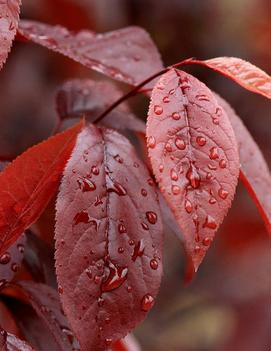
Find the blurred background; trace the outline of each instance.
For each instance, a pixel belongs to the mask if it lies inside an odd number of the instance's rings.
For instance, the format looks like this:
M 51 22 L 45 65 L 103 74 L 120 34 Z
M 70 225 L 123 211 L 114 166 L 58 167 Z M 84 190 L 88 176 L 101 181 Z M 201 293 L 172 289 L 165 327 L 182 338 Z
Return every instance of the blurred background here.
M 160 294 L 155 307 L 146 320 L 134 331 L 144 351 L 271 351 L 271 242 L 256 208 L 241 183 L 232 207 L 194 281 L 187 286 L 183 283 L 185 260 L 182 247 L 169 228 L 166 228 L 165 270 Z M 192 57 L 203 59 L 219 56 L 235 56 L 248 60 L 271 74 L 271 0 L 78 0 L 23 0 L 22 18 L 34 19 L 52 24 L 60 24 L 74 30 L 85 28 L 98 32 L 104 32 L 132 25 L 142 26 L 148 31 L 157 45 L 165 64 L 172 64 L 185 58 Z M 5 67 L 0 73 L 0 102 L 1 106 L 0 129 L 0 150 L 4 150 L 9 155 L 17 155 L 30 146 L 49 136 L 56 125 L 55 91 L 65 80 L 76 77 L 83 78 L 106 79 L 70 60 L 33 44 L 16 43 Z M 262 150 L 269 165 L 271 165 L 271 101 L 248 92 L 217 74 L 202 68 L 193 67 L 189 70 L 230 102 L 243 120 Z M 141 98 L 131 102 L 135 111 L 142 120 L 146 119 L 146 101 Z

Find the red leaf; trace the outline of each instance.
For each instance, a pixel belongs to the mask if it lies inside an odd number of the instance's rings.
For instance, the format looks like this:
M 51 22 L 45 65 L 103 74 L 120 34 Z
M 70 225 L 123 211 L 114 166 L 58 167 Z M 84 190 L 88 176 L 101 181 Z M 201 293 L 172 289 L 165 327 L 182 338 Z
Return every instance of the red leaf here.
M 8 333 L 1 328 L 0 335 L 0 351 L 34 351 L 34 350 L 30 345 L 16 337 L 15 335 Z
M 220 57 L 202 61 L 198 60 L 188 60 L 187 63 L 198 64 L 209 68 L 233 80 L 240 85 L 246 89 L 253 92 L 264 96 L 270 99 L 271 97 L 271 77 L 265 72 L 259 68 L 248 62 L 238 58 L 232 57 Z
M 0 231 L 1 235 L 0 254 L 3 254 L 17 239 L 39 216 L 57 189 L 62 172 L 69 157 L 75 143 L 76 137 L 82 126 L 82 123 L 62 133 L 58 134 L 39 144 L 29 149 L 7 166 L 0 174 Z
M 6 283 L 11 281 L 15 274 L 19 269 L 24 256 L 25 244 L 25 235 L 22 235 L 8 250 L 0 256 L 0 288 L 2 288 Z
M 136 155 L 135 151 L 127 139 L 116 132 L 108 129 L 99 129 L 92 124 L 81 132 L 71 158 L 67 165 L 57 203 L 56 230 L 56 269 L 64 309 L 83 351 L 91 350 L 95 351 L 107 349 L 111 342 L 122 338 L 143 319 L 152 306 L 159 288 L 162 272 L 162 226 L 156 192 L 147 170 Z
M 103 34 L 99 34 L 86 30 L 75 33 L 69 31 L 65 28 L 60 26 L 54 26 L 32 21 L 20 21 L 19 33 L 25 38 L 52 50 L 60 53 L 90 68 L 116 79 L 133 85 L 137 84 L 163 68 L 160 56 L 148 33 L 140 27 L 130 27 Z
M 6 61 L 8 55 L 11 49 L 12 43 L 14 39 L 17 30 L 19 18 L 19 14 L 21 1 L 19 0 L 5 0 L 0 3 L 0 15 L 1 13 L 0 22 L 0 70 L 2 69 L 3 65 Z
M 46 285 L 42 284 L 35 283 L 30 281 L 16 283 L 21 288 L 28 298 L 30 303 L 38 315 L 43 321 L 54 337 L 59 347 L 59 350 L 70 351 L 79 350 L 78 341 L 74 337 L 68 325 L 66 318 L 63 313 L 61 307 L 59 296 L 55 290 Z
M 58 113 L 61 119 L 68 118 L 85 117 L 87 121 L 92 122 L 96 120 L 104 111 L 123 95 L 121 91 L 113 84 L 109 82 L 86 80 L 72 80 L 67 82 L 59 89 L 56 100 Z M 127 104 L 123 103 L 105 116 L 101 122 L 102 124 L 115 129 L 129 129 L 141 132 L 145 132 L 145 123 L 134 116 L 131 112 Z
M 172 69 L 161 78 L 153 91 L 149 112 L 147 126 L 148 148 L 154 173 L 159 184 L 160 189 L 171 208 L 184 235 L 184 243 L 187 254 L 192 260 L 195 272 L 196 271 L 214 237 L 215 232 L 221 223 L 231 204 L 236 188 L 239 170 L 239 163 L 238 152 L 233 130 L 225 113 L 217 103 L 211 91 L 202 83 L 192 76 L 181 71 L 177 71 Z
M 257 205 L 260 213 L 264 220 L 268 231 L 271 235 L 271 195 L 269 190 L 271 189 L 271 175 L 267 164 L 258 146 L 241 120 L 232 108 L 226 101 L 216 94 L 215 95 L 219 104 L 223 107 L 229 118 L 233 127 L 238 144 L 239 149 L 241 166 L 240 171 L 240 177 L 246 187 Z

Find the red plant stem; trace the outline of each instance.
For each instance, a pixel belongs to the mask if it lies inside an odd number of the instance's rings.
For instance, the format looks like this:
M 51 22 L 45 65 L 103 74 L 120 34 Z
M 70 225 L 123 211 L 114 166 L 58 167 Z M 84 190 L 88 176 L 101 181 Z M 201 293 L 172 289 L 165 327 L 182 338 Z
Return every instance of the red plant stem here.
M 193 57 L 188 59 L 184 60 L 177 63 L 173 65 L 169 66 L 158 72 L 149 77 L 134 87 L 134 88 L 117 100 L 110 106 L 99 116 L 97 118 L 93 123 L 97 123 L 101 121 L 105 116 L 113 110 L 119 105 L 127 99 L 133 96 L 141 90 L 141 88 L 159 76 L 165 73 L 170 70 L 170 69 L 179 67 L 185 64 L 189 64 L 192 59 L 193 61 Z M 146 90 L 147 92 L 150 90 Z

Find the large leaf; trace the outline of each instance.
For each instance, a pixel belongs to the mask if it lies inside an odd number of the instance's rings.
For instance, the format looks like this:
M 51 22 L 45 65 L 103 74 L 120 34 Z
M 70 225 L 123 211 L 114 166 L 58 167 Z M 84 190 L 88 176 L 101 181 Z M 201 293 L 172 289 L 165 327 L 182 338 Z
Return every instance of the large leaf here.
M 17 30 L 19 18 L 19 14 L 21 1 L 19 0 L 3 0 L 0 4 L 0 15 L 1 13 L 0 20 L 0 70 L 5 62 L 9 53 Z
M 136 155 L 135 151 L 127 139 L 116 132 L 108 129 L 99 129 L 92 124 L 82 131 L 78 138 L 76 146 L 67 165 L 57 202 L 56 241 L 56 267 L 59 286 L 64 309 L 83 351 L 95 351 L 107 349 L 111 343 L 123 337 L 141 321 L 153 305 L 159 288 L 162 272 L 162 223 L 154 185 L 145 167 Z
M 71 32 L 65 28 L 60 26 L 54 26 L 32 21 L 20 21 L 19 33 L 25 38 L 62 54 L 90 68 L 116 79 L 133 85 L 137 84 L 163 68 L 159 54 L 148 33 L 144 30 L 138 27 L 130 27 L 103 34 L 97 34 L 93 32 L 85 30 L 75 33 Z
M 46 285 L 42 284 L 35 283 L 30 281 L 26 281 L 17 283 L 27 297 L 29 302 L 36 312 L 38 316 L 42 319 L 44 323 L 50 331 L 54 338 L 57 344 L 60 351 L 72 351 L 79 350 L 79 346 L 77 341 L 74 337 L 72 332 L 70 329 L 61 307 L 59 296 L 55 290 Z
M 237 83 L 243 87 L 248 90 L 262 95 L 270 99 L 271 97 L 271 77 L 265 72 L 259 68 L 252 64 L 239 58 L 231 57 L 218 57 L 213 59 L 203 60 L 195 60 L 191 59 L 187 60 L 187 63 L 196 64 L 202 65 L 222 74 L 227 77 L 233 80 Z
M 196 271 L 212 241 L 215 233 L 227 212 L 234 196 L 239 172 L 239 162 L 237 145 L 232 127 L 225 113 L 218 104 L 211 91 L 202 83 L 190 75 L 183 72 L 172 69 L 162 77 L 154 88 L 148 116 L 147 131 L 149 155 L 156 179 L 165 198 L 171 208 L 184 235 L 184 243 L 187 254 L 192 260 Z
M 247 188 L 253 199 L 256 203 L 261 214 L 265 222 L 268 231 L 271 235 L 271 176 L 270 171 L 260 149 L 243 123 L 232 108 L 226 101 L 216 94 L 215 95 L 220 105 L 221 105 L 227 114 L 232 124 L 238 144 L 241 164 L 240 173 L 240 177 L 244 184 Z
M 6 331 L 1 328 L 0 333 L 0 351 L 34 351 L 34 349 L 28 344 L 24 341 L 21 340 L 14 335 L 6 332 Z
M 58 134 L 39 144 L 29 149 L 7 166 L 0 174 L 0 254 L 3 254 L 17 239 L 39 216 L 57 189 L 62 172 L 74 146 L 77 134 L 80 130 L 83 124 L 79 123 L 78 125 L 62 133 Z
M 103 81 L 99 82 L 91 80 L 77 80 L 67 81 L 58 91 L 56 101 L 57 111 L 61 119 L 85 117 L 87 121 L 92 122 L 96 120 L 103 112 L 123 95 L 121 91 L 116 86 L 110 82 Z M 131 112 L 127 104 L 123 103 L 105 116 L 100 123 L 115 129 L 130 129 L 139 132 L 145 132 L 145 123 L 134 116 Z

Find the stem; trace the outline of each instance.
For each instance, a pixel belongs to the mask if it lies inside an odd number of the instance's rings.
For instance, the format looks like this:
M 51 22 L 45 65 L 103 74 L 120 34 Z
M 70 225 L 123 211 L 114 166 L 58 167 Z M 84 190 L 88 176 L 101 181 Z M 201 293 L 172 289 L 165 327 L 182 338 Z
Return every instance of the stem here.
M 169 71 L 170 69 L 179 67 L 186 64 L 189 64 L 192 59 L 193 61 L 193 57 L 188 59 L 184 60 L 177 63 L 173 65 L 169 66 L 158 72 L 149 77 L 134 87 L 134 88 L 117 100 L 110 106 L 99 116 L 98 116 L 96 120 L 93 121 L 93 123 L 97 123 L 101 121 L 102 119 L 119 105 L 127 99 L 133 96 L 138 92 L 139 92 L 141 88 L 159 76 Z M 149 92 L 148 88 L 146 91 Z

